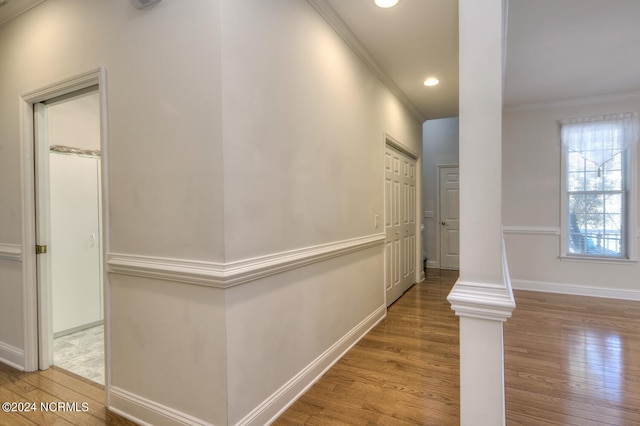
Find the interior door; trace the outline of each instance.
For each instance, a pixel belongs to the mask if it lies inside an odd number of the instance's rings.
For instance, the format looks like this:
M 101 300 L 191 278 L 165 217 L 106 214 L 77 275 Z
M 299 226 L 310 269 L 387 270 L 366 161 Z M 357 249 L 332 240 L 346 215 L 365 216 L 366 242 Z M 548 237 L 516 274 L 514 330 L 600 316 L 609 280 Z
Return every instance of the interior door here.
M 441 167 L 439 170 L 439 180 L 440 184 L 439 193 L 440 245 L 440 267 L 443 269 L 459 269 L 459 167 Z
M 34 107 L 34 148 L 35 156 L 36 224 L 36 269 L 38 292 L 38 303 L 39 307 L 38 322 L 39 335 L 38 350 L 39 368 L 45 370 L 53 364 L 53 343 L 51 297 L 51 258 L 47 251 L 48 244 L 51 239 L 50 220 L 49 185 L 49 151 L 48 128 L 48 111 L 44 103 L 36 103 Z
M 102 319 L 101 313 L 102 299 L 100 280 L 99 177 L 99 158 L 83 155 L 75 155 L 51 151 L 49 161 L 50 177 L 51 262 L 52 266 L 51 277 L 52 284 L 53 322 L 52 326 L 54 337 L 60 334 L 68 333 L 87 326 L 100 323 Z
M 414 282 L 416 263 L 416 164 L 415 160 L 388 145 L 385 154 L 385 278 L 386 302 L 388 306 L 400 297 Z

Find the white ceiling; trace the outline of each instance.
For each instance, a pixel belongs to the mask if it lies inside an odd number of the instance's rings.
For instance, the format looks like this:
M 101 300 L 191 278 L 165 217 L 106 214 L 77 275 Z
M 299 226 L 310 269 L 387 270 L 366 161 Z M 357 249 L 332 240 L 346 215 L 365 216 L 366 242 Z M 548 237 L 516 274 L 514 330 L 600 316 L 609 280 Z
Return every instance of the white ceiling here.
M 424 119 L 429 119 L 458 116 L 458 9 L 456 0 L 402 0 L 395 7 L 388 9 L 381 9 L 374 5 L 373 0 L 326 0 L 342 19 L 383 70 L 390 77 L 416 108 Z M 425 79 L 432 76 L 440 79 L 440 84 L 433 87 L 425 87 L 423 83 Z
M 591 97 L 599 97 L 638 91 L 640 87 L 640 0 L 510 0 L 507 49 L 505 106 L 510 106 Z
M 508 23 L 505 106 L 553 102 L 578 98 L 608 96 L 640 91 L 640 0 L 508 0 L 509 19 Z M 366 52 L 363 56 L 375 63 L 374 67 L 423 120 L 458 116 L 458 47 L 457 0 L 401 0 L 397 6 L 385 10 L 375 7 L 372 0 L 308 0 L 321 11 L 328 8 L 331 13 L 322 13 L 326 17 L 337 16 L 342 25 L 333 24 L 336 29 L 346 28 L 356 40 L 355 45 Z M 44 1 L 40 0 L 9 0 L 0 6 L 0 25 Z M 423 87 L 423 81 L 433 75 L 442 83 L 432 88 Z
M 554 102 L 578 98 L 616 95 L 640 90 L 640 0 L 508 0 L 508 19 L 505 106 L 510 107 L 526 104 Z M 458 75 L 457 0 L 402 0 L 393 8 L 385 10 L 375 7 L 372 0 L 326 0 L 338 14 L 380 66 L 396 84 L 425 119 L 456 116 L 458 112 Z M 441 80 L 441 85 L 432 90 L 422 86 L 424 78 L 433 74 Z

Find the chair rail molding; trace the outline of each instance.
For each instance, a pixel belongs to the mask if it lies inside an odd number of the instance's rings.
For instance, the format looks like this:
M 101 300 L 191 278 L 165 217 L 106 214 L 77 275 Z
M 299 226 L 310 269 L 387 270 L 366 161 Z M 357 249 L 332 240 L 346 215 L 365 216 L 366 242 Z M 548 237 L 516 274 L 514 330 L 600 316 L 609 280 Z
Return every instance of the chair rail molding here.
M 14 261 L 22 261 L 22 246 L 14 244 L 4 244 L 0 243 L 0 259 Z
M 535 226 L 503 225 L 503 235 L 535 235 L 556 236 L 560 236 L 560 232 L 561 232 L 559 227 Z
M 222 288 L 228 288 L 301 267 L 351 253 L 383 245 L 385 236 L 381 233 L 367 236 L 307 247 L 244 260 L 222 263 L 180 259 L 175 259 L 116 253 L 109 253 L 107 263 L 109 273 L 160 279 L 178 282 Z

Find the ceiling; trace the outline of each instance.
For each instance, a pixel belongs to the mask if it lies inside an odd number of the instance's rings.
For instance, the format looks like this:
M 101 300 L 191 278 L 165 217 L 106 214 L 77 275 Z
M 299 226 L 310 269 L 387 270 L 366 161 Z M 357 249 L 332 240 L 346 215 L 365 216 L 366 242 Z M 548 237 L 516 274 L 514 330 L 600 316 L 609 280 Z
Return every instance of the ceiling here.
M 508 0 L 508 23 L 504 105 L 508 107 L 554 102 L 580 98 L 616 95 L 640 90 L 640 0 Z M 415 107 L 424 119 L 458 116 L 458 55 L 457 0 L 400 0 L 398 5 L 390 9 L 378 9 L 371 0 L 309 0 L 313 3 L 327 1 L 384 71 Z M 422 83 L 430 75 L 440 78 L 441 84 L 433 88 L 425 88 Z
M 456 0 L 401 0 L 394 8 L 382 9 L 374 5 L 373 0 L 325 0 L 334 9 L 383 70 L 408 98 L 423 118 L 437 118 L 458 116 L 458 9 Z M 422 82 L 429 77 L 436 77 L 441 81 L 437 86 L 425 87 Z
M 589 97 L 599 97 L 640 91 L 640 0 L 508 0 L 508 25 L 504 106 L 511 107 Z M 373 0 L 309 0 L 374 69 L 378 74 L 421 120 L 458 116 L 458 17 L 456 0 L 400 0 L 398 5 L 390 9 L 380 9 L 373 4 Z M 41 3 L 46 0 L 0 0 L 0 24 Z M 428 77 L 437 77 L 441 83 L 434 87 L 425 87 L 422 83 Z
M 507 48 L 505 105 L 510 106 L 584 98 L 600 97 L 638 91 L 640 87 L 640 0 L 510 0 Z

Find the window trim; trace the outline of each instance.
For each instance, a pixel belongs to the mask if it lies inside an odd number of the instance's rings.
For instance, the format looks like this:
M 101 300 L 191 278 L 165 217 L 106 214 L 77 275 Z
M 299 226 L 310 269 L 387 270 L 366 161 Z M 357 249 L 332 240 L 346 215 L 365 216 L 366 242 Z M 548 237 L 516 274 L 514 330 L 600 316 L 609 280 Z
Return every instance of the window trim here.
M 567 174 L 568 148 L 561 143 L 560 207 L 560 260 L 580 261 L 598 263 L 607 263 L 618 264 L 628 262 L 637 262 L 637 240 L 639 236 L 637 230 L 637 204 L 638 178 L 637 171 L 638 165 L 637 144 L 632 144 L 626 148 L 626 153 L 623 160 L 627 169 L 627 176 L 625 180 L 627 186 L 626 191 L 626 209 L 625 213 L 626 219 L 625 236 L 627 245 L 626 248 L 626 257 L 615 257 L 580 255 L 568 253 L 567 249 L 568 245 L 567 189 Z

